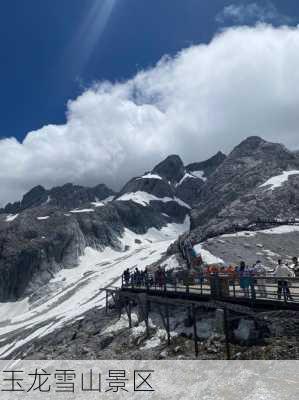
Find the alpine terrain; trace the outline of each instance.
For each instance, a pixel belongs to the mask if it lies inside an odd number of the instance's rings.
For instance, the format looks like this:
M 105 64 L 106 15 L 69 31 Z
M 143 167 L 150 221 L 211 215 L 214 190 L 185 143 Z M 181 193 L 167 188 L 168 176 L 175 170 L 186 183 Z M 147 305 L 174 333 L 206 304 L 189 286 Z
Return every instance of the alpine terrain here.
M 299 227 L 299 153 L 288 150 L 282 144 L 270 143 L 258 137 L 249 137 L 235 148 L 227 156 L 220 152 L 208 160 L 185 165 L 179 155 L 171 155 L 142 176 L 134 177 L 117 193 L 102 184 L 89 188 L 67 183 L 63 186 L 50 189 L 38 186 L 26 193 L 20 201 L 5 206 L 0 212 L 0 358 L 23 357 L 40 352 L 42 357 L 52 357 L 55 338 L 60 338 L 61 342 L 73 339 L 81 332 L 80 352 L 73 352 L 73 357 L 83 356 L 84 341 L 81 337 L 100 335 L 109 323 L 102 310 L 105 303 L 104 289 L 109 286 L 120 286 L 123 270 L 130 269 L 162 266 L 168 269 L 187 270 L 186 260 L 181 257 L 178 238 L 189 235 L 207 265 L 217 262 L 238 264 L 243 259 L 252 264 L 259 258 L 270 270 L 280 257 L 289 261 L 298 253 Z M 71 357 L 65 344 L 60 353 L 61 357 Z

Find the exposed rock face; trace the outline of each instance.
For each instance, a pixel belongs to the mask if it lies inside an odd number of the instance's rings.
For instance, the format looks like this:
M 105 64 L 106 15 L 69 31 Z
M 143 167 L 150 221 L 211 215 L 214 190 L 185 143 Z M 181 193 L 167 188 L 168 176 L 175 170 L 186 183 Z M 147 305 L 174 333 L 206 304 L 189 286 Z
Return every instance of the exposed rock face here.
M 186 172 L 182 180 L 176 186 L 176 196 L 180 198 L 186 202 L 192 207 L 197 204 L 200 198 L 200 194 L 203 187 L 205 183 L 212 173 L 222 164 L 226 157 L 223 153 L 219 152 L 216 155 L 205 161 L 196 163 L 193 163 L 186 166 Z
M 219 152 L 214 156 L 203 162 L 190 164 L 185 168 L 179 156 L 175 155 L 170 156 L 156 166 L 151 172 L 145 173 L 143 177 L 134 178 L 126 184 L 119 194 L 119 197 L 126 193 L 134 193 L 139 191 L 151 194 L 159 198 L 168 197 L 172 198 L 176 197 L 184 201 L 187 205 L 192 206 L 198 202 L 201 190 L 208 177 L 213 173 L 226 157 L 223 153 Z
M 158 165 L 150 172 L 145 173 L 142 177 L 136 177 L 129 181 L 123 188 L 115 199 L 121 201 L 129 201 L 134 200 L 134 193 L 142 200 L 143 197 L 150 207 L 154 208 L 158 213 L 166 214 L 174 220 L 179 222 L 184 218 L 189 211 L 190 207 L 187 201 L 184 205 L 184 198 L 177 195 L 177 190 L 179 183 L 185 177 L 185 169 L 182 160 L 177 156 L 170 156 Z M 150 195 L 147 201 L 147 194 Z
M 46 190 L 43 186 L 37 186 L 24 195 L 22 201 L 11 204 L 10 203 L 3 209 L 0 212 L 5 213 L 15 214 L 31 207 L 36 207 L 45 204 L 49 204 L 53 206 L 57 206 L 64 209 L 76 208 L 87 202 L 100 201 L 116 194 L 104 184 L 100 184 L 93 188 L 84 187 L 68 183 L 63 186 L 54 188 L 50 190 Z
M 0 216 L 0 301 L 15 300 L 27 293 L 32 293 L 35 289 L 48 282 L 59 269 L 77 266 L 79 255 L 82 255 L 86 246 L 101 249 L 108 246 L 120 250 L 121 246 L 120 238 L 126 228 L 141 234 L 145 233 L 149 228 L 154 227 L 159 229 L 168 222 L 168 218 L 160 214 L 151 207 L 146 207 L 130 202 L 113 202 L 105 206 L 90 208 L 85 211 L 72 213 L 47 205 L 27 209 L 10 221 L 5 214 Z
M 140 191 L 148 193 L 153 195 L 159 198 L 168 197 L 173 197 L 175 193 L 174 188 L 166 181 L 163 179 L 156 178 L 137 177 L 139 178 L 134 178 L 127 183 L 121 191 L 118 197 L 126 193 L 134 193 Z
M 45 283 L 61 268 L 75 266 L 79 257 L 87 246 L 102 249 L 107 246 L 117 249 L 121 247 L 120 239 L 126 227 L 139 235 L 154 227 L 159 229 L 171 222 L 182 223 L 191 210 L 192 235 L 198 242 L 210 236 L 245 227 L 259 219 L 287 219 L 299 217 L 299 174 L 293 173 L 277 186 L 265 185 L 268 179 L 290 171 L 299 171 L 299 158 L 297 153 L 288 150 L 280 144 L 269 143 L 258 137 L 250 137 L 238 146 L 226 158 L 221 152 L 205 162 L 189 164 L 186 168 L 178 155 L 169 156 L 151 171 L 129 181 L 117 196 L 104 185 L 88 188 L 70 184 L 48 190 L 40 186 L 35 187 L 23 197 L 22 201 L 6 206 L 0 215 L 0 300 L 16 299 Z M 114 200 L 104 204 L 106 199 L 114 195 Z
M 178 155 L 172 155 L 170 156 L 169 156 L 163 161 L 159 164 L 153 169 L 153 173 L 160 175 L 162 177 L 168 181 L 172 183 L 175 183 L 180 181 L 183 177 L 185 173 L 185 168 L 181 159 Z
M 270 178 L 281 174 L 285 171 L 299 170 L 299 160 L 296 154 L 286 149 L 283 145 L 267 142 L 257 137 L 250 137 L 234 149 L 221 165 L 210 177 L 200 192 L 199 201 L 192 211 L 191 215 L 194 234 L 199 240 L 207 234 L 211 234 L 231 229 L 235 226 L 247 226 L 251 222 L 253 223 L 260 218 L 276 218 L 286 219 L 298 217 L 298 198 L 299 194 L 298 187 L 299 179 L 298 175 L 291 176 L 278 188 L 272 190 L 261 186 Z
M 113 191 L 105 185 L 103 184 L 98 185 L 92 188 L 87 188 L 80 186 L 74 185 L 69 183 L 61 187 L 52 188 L 49 192 L 49 201 L 51 205 L 54 205 L 64 209 L 77 208 L 83 204 L 89 202 L 97 201 L 101 201 L 115 195 L 114 191 Z
M 218 153 L 209 159 L 205 161 L 201 162 L 192 163 L 186 166 L 186 170 L 191 173 L 195 171 L 203 171 L 205 177 L 209 177 L 212 173 L 214 173 L 217 168 L 223 163 L 227 156 L 220 151 Z
M 190 174 L 185 174 L 187 175 L 185 179 L 178 185 L 176 187 L 175 193 L 177 197 L 181 199 L 191 206 L 191 207 L 195 205 L 197 203 L 200 196 L 200 193 L 204 185 L 205 181 L 200 178 L 193 176 Z

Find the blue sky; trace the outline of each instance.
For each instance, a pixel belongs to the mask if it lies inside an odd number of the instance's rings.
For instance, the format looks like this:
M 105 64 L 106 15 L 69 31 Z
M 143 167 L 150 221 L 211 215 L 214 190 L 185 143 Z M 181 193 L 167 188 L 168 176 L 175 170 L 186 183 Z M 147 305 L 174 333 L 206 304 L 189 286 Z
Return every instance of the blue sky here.
M 50 187 L 70 182 L 91 186 L 103 182 L 117 190 L 130 178 L 151 168 L 170 153 L 179 153 L 185 163 L 203 160 L 220 150 L 228 152 L 243 139 L 250 135 L 259 135 L 269 140 L 282 142 L 292 149 L 298 149 L 299 93 L 296 89 L 299 85 L 299 6 L 297 0 L 260 0 L 256 1 L 219 0 L 0 0 L 0 44 L 1 52 L 0 75 L 0 187 L 0 205 L 20 198 L 24 192 L 39 184 Z
M 105 0 L 1 0 L 0 27 L 0 45 L 2 56 L 0 67 L 1 86 L 0 97 L 0 137 L 14 136 L 21 139 L 30 131 L 51 123 L 60 123 L 65 122 L 66 102 L 82 92 L 82 86 L 86 86 L 97 80 L 121 80 L 133 76 L 139 69 L 151 67 L 165 54 L 172 55 L 193 43 L 208 42 L 222 25 L 214 17 L 230 4 L 249 4 L 253 2 L 237 2 L 221 0 L 116 0 L 113 10 L 102 34 L 94 40 L 87 37 L 94 34 L 93 26 L 88 26 L 82 35 L 82 28 L 88 19 L 90 11 L 97 4 L 101 5 Z M 299 16 L 299 9 L 296 0 L 279 0 L 272 2 L 282 15 Z M 227 19 L 226 23 L 233 25 L 236 21 Z

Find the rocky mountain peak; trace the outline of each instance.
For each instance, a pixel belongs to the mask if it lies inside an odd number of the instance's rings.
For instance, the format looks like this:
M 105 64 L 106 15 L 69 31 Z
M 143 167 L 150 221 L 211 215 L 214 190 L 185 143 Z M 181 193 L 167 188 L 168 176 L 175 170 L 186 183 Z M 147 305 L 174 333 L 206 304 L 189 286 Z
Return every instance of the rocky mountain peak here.
M 223 163 L 226 158 L 226 155 L 220 151 L 213 156 L 207 160 L 200 162 L 190 163 L 192 164 L 187 165 L 186 170 L 189 172 L 197 171 L 201 171 L 203 172 L 205 177 L 207 177 L 213 173 L 218 167 L 219 165 Z
M 155 167 L 152 172 L 159 175 L 165 179 L 173 183 L 175 182 L 179 182 L 183 177 L 185 173 L 185 168 L 183 163 L 181 159 L 178 155 L 170 155 L 164 160 Z
M 244 140 L 237 146 L 234 149 L 230 154 L 229 157 L 233 162 L 237 159 L 250 157 L 251 159 L 258 160 L 262 162 L 275 162 L 279 161 L 281 162 L 285 161 L 286 168 L 288 162 L 296 161 L 296 155 L 291 151 L 287 149 L 283 144 L 277 143 L 268 142 L 259 137 L 255 136 L 251 136 Z
M 238 146 L 237 145 L 229 155 L 237 158 L 238 157 L 251 156 L 263 146 L 266 142 L 266 141 L 261 138 L 257 136 L 251 136 L 243 140 Z

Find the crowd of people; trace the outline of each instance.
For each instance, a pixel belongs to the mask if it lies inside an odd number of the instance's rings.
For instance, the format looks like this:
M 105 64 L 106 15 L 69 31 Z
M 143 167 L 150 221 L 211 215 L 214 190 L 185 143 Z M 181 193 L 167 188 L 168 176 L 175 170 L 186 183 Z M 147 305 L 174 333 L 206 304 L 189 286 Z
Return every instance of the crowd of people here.
M 123 281 L 125 285 L 140 286 L 145 286 L 150 285 L 148 286 L 156 285 L 162 287 L 165 285 L 167 279 L 166 275 L 165 270 L 160 267 L 154 272 L 150 271 L 146 268 L 144 271 L 140 270 L 136 267 L 132 272 L 129 268 L 124 271 L 123 277 Z
M 257 295 L 263 298 L 268 298 L 267 278 L 274 278 L 277 285 L 277 298 L 281 300 L 282 296 L 288 300 L 293 300 L 290 289 L 290 282 L 289 278 L 299 277 L 299 263 L 297 257 L 293 257 L 291 266 L 279 259 L 277 264 L 272 270 L 264 266 L 260 260 L 256 261 L 255 265 L 249 266 L 242 260 L 238 266 L 226 266 L 221 264 L 205 265 L 200 256 L 190 258 L 190 262 L 193 267 L 189 274 L 189 278 L 191 277 L 194 284 L 203 283 L 205 279 L 214 275 L 226 277 L 228 281 L 238 282 L 244 296 L 249 298 L 250 294 L 250 290 L 254 289 Z M 126 269 L 123 275 L 123 281 L 125 285 L 142 286 L 151 286 L 164 287 L 166 283 L 172 284 L 177 282 L 178 275 L 174 276 L 172 271 L 165 272 L 163 268 L 159 267 L 154 271 L 147 269 L 141 271 L 137 267 L 132 271 Z M 191 253 L 191 248 L 188 243 L 184 251 Z

